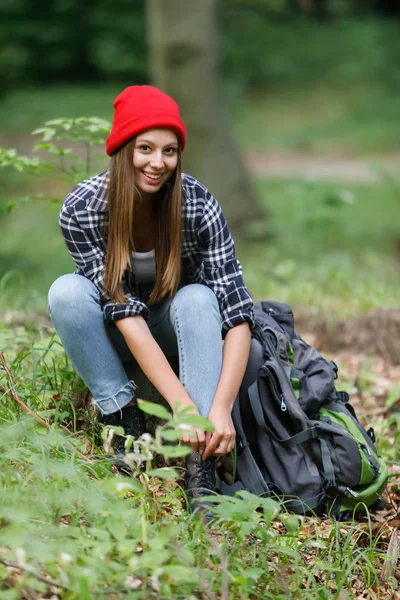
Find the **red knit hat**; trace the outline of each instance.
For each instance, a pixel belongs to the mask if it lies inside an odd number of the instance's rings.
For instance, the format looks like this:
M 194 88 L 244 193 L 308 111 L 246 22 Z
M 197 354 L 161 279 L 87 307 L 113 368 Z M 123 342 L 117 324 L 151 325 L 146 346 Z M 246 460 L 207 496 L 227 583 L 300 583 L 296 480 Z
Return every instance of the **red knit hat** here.
M 176 133 L 180 141 L 181 151 L 186 145 L 186 131 L 185 126 L 180 116 L 179 106 L 172 98 L 155 87 L 145 85 L 143 86 L 131 86 L 124 89 L 116 98 L 113 103 L 115 111 L 111 133 L 106 140 L 106 152 L 110 156 L 135 135 L 151 128 L 163 127 L 171 129 Z

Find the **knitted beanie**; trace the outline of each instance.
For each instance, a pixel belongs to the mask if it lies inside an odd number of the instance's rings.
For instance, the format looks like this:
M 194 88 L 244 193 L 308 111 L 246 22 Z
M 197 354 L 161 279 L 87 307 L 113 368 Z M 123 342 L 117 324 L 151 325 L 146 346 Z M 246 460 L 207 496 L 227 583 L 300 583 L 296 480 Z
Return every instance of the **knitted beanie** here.
M 110 135 L 106 138 L 106 152 L 110 156 L 129 140 L 139 133 L 152 128 L 168 128 L 173 130 L 177 135 L 180 142 L 181 151 L 185 148 L 186 138 L 186 131 L 185 126 L 180 116 L 179 106 L 172 98 L 153 86 L 142 85 L 144 86 L 131 86 L 124 89 L 116 98 L 113 104 L 115 109 L 113 124 Z

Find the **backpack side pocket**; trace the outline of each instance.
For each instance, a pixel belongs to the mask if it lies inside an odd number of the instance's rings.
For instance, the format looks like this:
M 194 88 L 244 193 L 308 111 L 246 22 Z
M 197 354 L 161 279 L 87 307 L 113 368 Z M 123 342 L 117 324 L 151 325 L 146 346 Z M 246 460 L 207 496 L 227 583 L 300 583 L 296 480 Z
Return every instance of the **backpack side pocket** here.
M 320 417 L 319 422 L 323 429 L 324 424 L 331 425 L 327 433 L 331 437 L 335 453 L 338 471 L 338 479 L 342 485 L 346 486 L 352 490 L 360 486 L 367 485 L 377 477 L 380 467 L 377 455 L 372 452 L 355 422 L 350 416 L 343 413 L 321 408 L 319 412 Z

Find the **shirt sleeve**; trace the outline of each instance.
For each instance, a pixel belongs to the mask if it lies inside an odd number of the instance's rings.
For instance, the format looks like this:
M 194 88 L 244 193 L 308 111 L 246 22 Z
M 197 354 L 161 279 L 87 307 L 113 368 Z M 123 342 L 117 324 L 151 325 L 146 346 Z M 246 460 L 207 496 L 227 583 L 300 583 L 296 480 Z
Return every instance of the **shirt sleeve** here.
M 203 276 L 208 287 L 213 290 L 219 302 L 222 319 L 222 330 L 224 337 L 228 330 L 244 322 L 248 322 L 252 328 L 254 323 L 253 310 L 253 302 L 249 292 L 243 280 L 241 263 L 236 259 L 234 243 L 220 206 L 213 196 L 207 191 L 205 207 L 198 231 L 200 251 L 203 265 Z
M 64 206 L 61 210 L 59 220 L 59 224 L 68 249 L 77 267 L 76 273 L 85 276 L 98 288 L 100 295 L 104 318 L 106 322 L 111 323 L 127 317 L 140 315 L 147 319 L 148 317 L 148 309 L 146 305 L 135 296 L 134 296 L 129 288 L 125 279 L 122 282 L 123 289 L 128 303 L 115 304 L 104 291 L 105 255 L 105 251 L 97 244 L 90 237 L 83 227 L 79 224 L 79 220 L 73 208 Z

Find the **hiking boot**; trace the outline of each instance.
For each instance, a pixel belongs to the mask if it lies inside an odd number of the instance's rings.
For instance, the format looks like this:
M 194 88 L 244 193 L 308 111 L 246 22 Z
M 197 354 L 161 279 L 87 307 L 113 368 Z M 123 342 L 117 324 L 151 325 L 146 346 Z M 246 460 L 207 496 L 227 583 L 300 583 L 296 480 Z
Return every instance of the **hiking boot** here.
M 104 415 L 100 418 L 101 423 L 108 426 L 118 426 L 123 428 L 126 436 L 130 435 L 136 439 L 137 439 L 146 432 L 146 426 L 143 412 L 140 409 L 137 404 L 126 406 L 112 414 Z M 114 436 L 114 447 L 115 453 L 121 460 L 125 455 L 125 438 L 120 436 Z
M 185 476 L 185 488 L 190 510 L 193 512 L 198 511 L 207 523 L 213 518 L 212 508 L 212 503 L 204 501 L 200 502 L 196 500 L 197 498 L 216 494 L 215 483 L 215 462 L 214 458 L 203 459 L 200 453 L 193 451 L 190 455 L 186 456 L 186 466 L 187 470 Z

